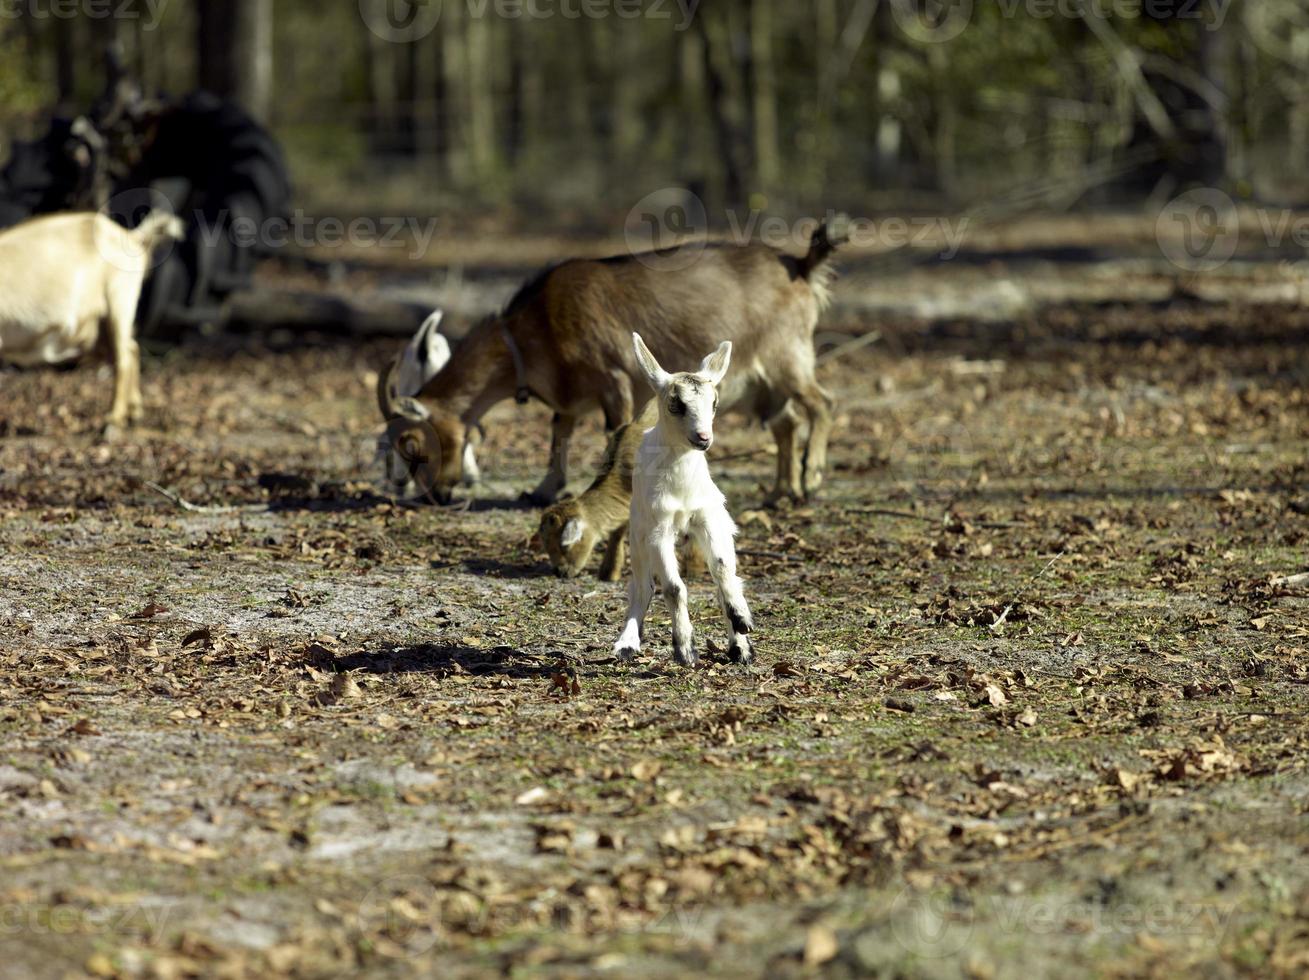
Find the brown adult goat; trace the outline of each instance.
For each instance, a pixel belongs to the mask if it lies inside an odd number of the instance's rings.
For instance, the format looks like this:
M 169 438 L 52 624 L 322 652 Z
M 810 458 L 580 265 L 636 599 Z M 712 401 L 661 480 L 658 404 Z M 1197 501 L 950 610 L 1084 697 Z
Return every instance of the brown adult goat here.
M 732 369 L 720 387 L 722 407 L 751 412 L 770 426 L 779 446 L 776 495 L 801 499 L 821 486 L 834 402 L 815 380 L 813 332 L 828 295 L 831 255 L 842 239 L 823 223 L 813 232 L 807 254 L 799 258 L 762 244 L 685 244 L 669 250 L 595 260 L 575 259 L 547 268 L 520 289 L 502 313 L 480 322 L 455 349 L 447 365 L 413 398 L 396 398 L 384 371 L 378 385 L 378 400 L 400 466 L 387 466 L 389 472 L 405 472 L 438 500 L 447 500 L 462 476 L 462 455 L 468 432 L 491 407 L 509 398 L 534 396 L 555 410 L 549 472 L 530 497 L 541 504 L 553 501 L 566 484 L 568 445 L 577 418 L 599 406 L 610 430 L 632 419 L 652 394 L 632 352 L 631 332 L 640 332 L 661 364 L 672 370 L 694 369 L 704 351 L 727 339 L 733 343 Z M 802 448 L 794 405 L 809 423 L 806 443 Z

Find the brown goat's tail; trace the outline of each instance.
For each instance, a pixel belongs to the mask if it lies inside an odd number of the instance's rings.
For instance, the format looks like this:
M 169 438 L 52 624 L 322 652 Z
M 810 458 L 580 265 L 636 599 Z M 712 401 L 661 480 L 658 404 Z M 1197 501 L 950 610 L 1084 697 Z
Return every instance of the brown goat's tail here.
M 849 240 L 849 217 L 843 213 L 830 216 L 818 225 L 811 237 L 808 251 L 799 264 L 800 273 L 809 284 L 817 299 L 820 310 L 829 306 L 831 298 L 830 287 L 836 275 L 830 260 L 837 248 Z
M 157 210 L 150 213 L 137 228 L 133 229 L 130 233 L 148 254 L 165 242 L 180 240 L 185 237 L 185 229 L 181 220 L 173 214 L 162 210 Z

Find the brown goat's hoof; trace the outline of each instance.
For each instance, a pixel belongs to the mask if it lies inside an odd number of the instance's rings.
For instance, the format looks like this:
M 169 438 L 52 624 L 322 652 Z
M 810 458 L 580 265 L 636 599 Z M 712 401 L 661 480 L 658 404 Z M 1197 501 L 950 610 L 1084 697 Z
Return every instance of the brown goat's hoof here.
M 519 500 L 536 507 L 546 507 L 556 502 L 556 496 L 536 491 L 524 491 L 519 496 Z
M 783 511 L 788 510 L 803 500 L 803 496 L 790 491 L 773 491 L 766 496 L 763 502 L 764 509 Z

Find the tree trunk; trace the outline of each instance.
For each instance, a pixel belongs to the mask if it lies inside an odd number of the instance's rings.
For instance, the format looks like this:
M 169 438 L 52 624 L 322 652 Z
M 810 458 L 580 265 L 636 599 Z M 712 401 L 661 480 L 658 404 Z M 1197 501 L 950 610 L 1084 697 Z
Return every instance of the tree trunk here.
M 773 18 L 772 0 L 752 0 L 750 10 L 750 44 L 753 79 L 752 100 L 753 144 L 756 182 L 759 189 L 770 193 L 777 188 L 781 167 L 779 158 L 776 85 L 772 44 Z
M 478 179 L 484 186 L 493 175 L 497 159 L 493 80 L 493 49 L 492 20 L 486 17 L 473 16 L 466 19 L 467 33 L 466 55 L 469 115 L 469 144 L 472 162 Z
M 706 80 L 709 110 L 718 147 L 719 163 L 722 172 L 724 205 L 729 208 L 740 205 L 744 199 L 744 167 L 740 158 L 741 139 L 738 128 L 733 119 L 733 100 L 727 79 L 718 62 L 717 51 L 726 47 L 730 65 L 730 25 L 726 30 L 726 38 L 715 38 L 715 31 L 710 27 L 708 14 L 703 13 L 696 17 L 694 23 L 701 36 L 704 72 Z
M 200 86 L 218 95 L 236 101 L 257 118 L 266 120 L 271 104 L 273 77 L 273 0 L 197 0 L 198 73 Z

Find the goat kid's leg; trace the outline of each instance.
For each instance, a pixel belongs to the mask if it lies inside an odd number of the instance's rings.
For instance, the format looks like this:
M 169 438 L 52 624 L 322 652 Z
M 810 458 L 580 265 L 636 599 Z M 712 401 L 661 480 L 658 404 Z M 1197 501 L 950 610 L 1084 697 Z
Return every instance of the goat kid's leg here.
M 612 533 L 607 540 L 605 553 L 598 574 L 599 579 L 603 581 L 618 581 L 621 577 L 622 568 L 626 552 L 626 540 L 628 525 L 624 524 Z
M 687 589 L 678 569 L 678 560 L 675 535 L 669 527 L 655 537 L 653 570 L 655 579 L 659 582 L 672 622 L 674 659 L 683 666 L 695 667 L 699 660 L 694 647 L 694 637 L 689 615 Z
M 569 448 L 569 442 L 577 420 L 575 415 L 556 412 L 552 421 L 552 436 L 549 467 L 546 475 L 536 489 L 527 495 L 530 502 L 539 506 L 545 506 L 554 502 L 567 483 L 567 459 Z
M 790 401 L 767 423 L 776 440 L 778 455 L 776 485 L 765 501 L 766 505 L 774 506 L 784 499 L 800 501 L 804 497 L 802 448 L 798 436 L 799 422 L 792 404 Z
M 645 562 L 639 559 L 634 551 L 632 565 L 632 574 L 628 584 L 629 604 L 624 628 L 613 648 L 616 657 L 621 661 L 628 661 L 640 653 L 644 620 L 653 596 L 653 581 Z
M 742 583 L 737 574 L 734 544 L 734 524 L 725 510 L 707 512 L 691 524 L 692 530 L 705 556 L 709 572 L 717 587 L 719 603 L 731 634 L 728 655 L 733 662 L 748 665 L 753 661 L 754 653 L 749 637 L 754 625 L 751 612 L 744 596 Z

